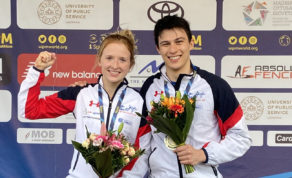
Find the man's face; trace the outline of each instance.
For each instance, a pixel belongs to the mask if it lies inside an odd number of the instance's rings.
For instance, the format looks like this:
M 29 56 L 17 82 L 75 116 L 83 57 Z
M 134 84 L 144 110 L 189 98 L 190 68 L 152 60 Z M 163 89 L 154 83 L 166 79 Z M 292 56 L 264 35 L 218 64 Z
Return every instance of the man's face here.
M 186 33 L 183 29 L 177 28 L 173 28 L 175 29 L 163 30 L 162 32 L 158 38 L 158 45 L 157 50 L 158 52 L 162 57 L 165 63 L 167 71 L 167 73 L 178 74 L 185 73 L 189 73 L 190 71 L 190 50 L 192 49 L 193 45 L 193 40 L 189 41 Z

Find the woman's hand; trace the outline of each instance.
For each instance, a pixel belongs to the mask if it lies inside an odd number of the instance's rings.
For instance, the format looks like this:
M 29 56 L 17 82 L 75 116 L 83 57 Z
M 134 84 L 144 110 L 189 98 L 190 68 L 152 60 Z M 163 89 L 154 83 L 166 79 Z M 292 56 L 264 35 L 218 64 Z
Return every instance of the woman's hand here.
M 49 67 L 53 65 L 55 62 L 57 58 L 56 59 L 56 55 L 57 54 L 46 51 L 44 51 L 40 53 L 35 62 L 35 67 L 40 70 L 44 70 Z

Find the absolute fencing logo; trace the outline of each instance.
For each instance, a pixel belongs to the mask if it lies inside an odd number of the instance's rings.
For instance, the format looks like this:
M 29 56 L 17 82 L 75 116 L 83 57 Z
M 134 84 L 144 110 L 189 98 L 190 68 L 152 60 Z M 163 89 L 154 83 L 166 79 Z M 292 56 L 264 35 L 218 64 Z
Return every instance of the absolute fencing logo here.
M 154 23 L 155 23 L 160 19 L 165 16 L 171 15 L 175 15 L 174 14 L 180 17 L 184 17 L 184 9 L 178 4 L 174 2 L 168 1 L 161 1 L 151 5 L 148 9 L 147 14 L 149 19 Z
M 56 1 L 52 0 L 44 0 L 39 6 L 37 12 L 39 18 L 44 24 L 51 25 L 57 23 L 60 19 L 62 15 L 62 11 L 61 7 Z
M 238 65 L 238 66 L 235 72 L 234 71 L 234 76 L 228 76 L 226 77 L 233 78 L 245 78 L 264 79 L 292 79 L 292 65 L 264 65 L 246 66 Z
M 253 1 L 253 2 L 244 7 L 243 12 L 244 19 L 247 25 L 250 26 L 262 26 L 264 23 L 267 17 L 267 15 L 269 12 L 267 9 L 267 3 L 265 2 L 260 3 L 259 1 Z
M 245 98 L 240 102 L 243 111 L 244 113 L 245 118 L 248 120 L 255 120 L 259 118 L 263 115 L 264 109 L 264 105 L 261 99 L 257 97 L 253 96 L 249 96 Z

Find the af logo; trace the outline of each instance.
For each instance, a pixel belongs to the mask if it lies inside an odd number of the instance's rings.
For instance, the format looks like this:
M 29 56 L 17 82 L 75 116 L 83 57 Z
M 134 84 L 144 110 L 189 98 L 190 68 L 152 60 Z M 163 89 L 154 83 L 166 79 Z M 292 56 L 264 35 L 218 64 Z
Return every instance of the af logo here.
M 160 19 L 165 16 L 172 15 L 176 15 L 180 17 L 184 17 L 184 9 L 178 4 L 174 2 L 168 1 L 161 1 L 159 2 L 158 2 L 149 7 L 147 13 L 149 19 L 154 23 L 155 23 Z
M 249 68 L 252 66 L 243 66 L 243 67 L 240 65 L 239 65 L 236 70 L 234 76 L 228 76 L 226 77 L 233 78 L 254 78 L 254 75 L 252 75 L 248 74 Z
M 255 1 L 246 6 L 244 6 L 243 13 L 244 19 L 247 25 L 250 26 L 262 26 L 264 23 L 266 19 L 268 12 L 269 12 L 266 7 L 267 3 L 265 2 L 259 3 L 261 2 Z
M 283 36 L 280 36 L 279 40 L 279 44 L 282 46 L 286 47 L 290 45 L 290 41 L 291 41 L 290 37 L 286 35 L 281 35 Z
M 39 6 L 37 11 L 39 19 L 45 24 L 50 25 L 57 23 L 60 19 L 62 15 L 62 10 L 59 4 L 54 0 L 44 0 Z
M 253 96 L 249 96 L 245 98 L 240 102 L 242 109 L 244 113 L 245 118 L 248 120 L 255 120 L 262 116 L 264 109 L 264 105 L 262 101 L 257 97 Z

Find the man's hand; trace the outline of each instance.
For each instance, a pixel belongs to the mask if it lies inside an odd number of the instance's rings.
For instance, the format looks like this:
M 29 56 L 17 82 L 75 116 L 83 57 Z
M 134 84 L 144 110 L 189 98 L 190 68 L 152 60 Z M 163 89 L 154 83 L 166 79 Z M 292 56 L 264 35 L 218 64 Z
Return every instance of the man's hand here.
M 181 164 L 189 165 L 193 165 L 193 166 L 205 161 L 206 161 L 206 157 L 204 151 L 202 150 L 198 150 L 194 148 L 190 145 L 187 144 L 182 146 L 177 147 L 174 151 L 178 156 L 178 160 L 179 159 Z
M 49 52 L 45 51 L 44 51 L 40 53 L 35 62 L 35 67 L 40 70 L 44 70 L 49 67 L 53 65 L 55 62 L 57 58 L 56 59 L 56 54 L 54 53 Z

